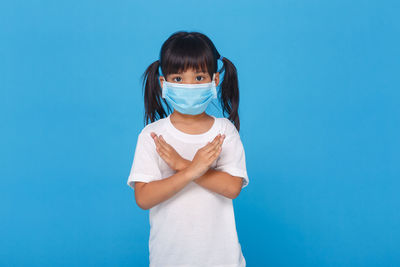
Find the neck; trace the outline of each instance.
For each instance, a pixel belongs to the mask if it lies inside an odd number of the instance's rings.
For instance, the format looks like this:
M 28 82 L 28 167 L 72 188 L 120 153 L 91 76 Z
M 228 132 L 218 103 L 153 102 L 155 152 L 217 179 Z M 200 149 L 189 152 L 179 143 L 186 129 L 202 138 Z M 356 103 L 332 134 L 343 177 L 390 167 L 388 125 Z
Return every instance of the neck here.
M 171 113 L 171 118 L 175 119 L 173 120 L 178 120 L 188 122 L 190 123 L 195 122 L 206 118 L 210 115 L 208 115 L 204 112 L 200 114 L 194 115 L 184 114 L 179 112 L 175 110 L 174 110 L 172 114 Z

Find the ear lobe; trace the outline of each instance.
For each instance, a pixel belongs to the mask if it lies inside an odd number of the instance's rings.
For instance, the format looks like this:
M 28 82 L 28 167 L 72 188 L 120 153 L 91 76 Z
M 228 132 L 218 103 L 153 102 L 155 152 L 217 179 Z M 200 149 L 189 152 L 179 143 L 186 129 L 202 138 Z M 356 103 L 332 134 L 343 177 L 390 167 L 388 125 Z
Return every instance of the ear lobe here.
M 216 86 L 218 86 L 220 82 L 219 77 L 219 72 L 215 72 L 217 73 L 214 73 Z
M 163 76 L 159 76 L 159 79 L 161 88 L 163 88 L 163 84 L 164 78 Z

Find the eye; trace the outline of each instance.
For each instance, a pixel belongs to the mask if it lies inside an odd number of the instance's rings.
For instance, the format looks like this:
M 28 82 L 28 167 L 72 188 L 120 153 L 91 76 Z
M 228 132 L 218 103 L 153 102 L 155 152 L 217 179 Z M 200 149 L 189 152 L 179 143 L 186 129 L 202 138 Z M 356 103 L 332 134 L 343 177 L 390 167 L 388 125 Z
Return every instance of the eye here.
M 196 79 L 198 81 L 202 81 L 204 78 L 204 76 L 197 76 Z
M 180 82 L 182 80 L 181 77 L 177 76 L 179 77 L 175 77 L 174 76 L 173 81 L 178 82 Z

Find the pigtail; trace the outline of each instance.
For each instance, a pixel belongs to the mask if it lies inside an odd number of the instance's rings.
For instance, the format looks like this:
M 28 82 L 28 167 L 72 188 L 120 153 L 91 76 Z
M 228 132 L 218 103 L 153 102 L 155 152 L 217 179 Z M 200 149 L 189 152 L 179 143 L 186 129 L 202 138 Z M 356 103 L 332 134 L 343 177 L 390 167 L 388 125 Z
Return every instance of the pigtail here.
M 150 65 L 143 74 L 142 77 L 143 82 L 142 86 L 144 90 L 144 101 L 145 109 L 144 124 L 147 125 L 150 121 L 151 123 L 157 120 L 168 116 L 164 109 L 161 101 L 167 102 L 162 97 L 162 92 L 159 80 L 159 68 L 160 64 L 159 59 Z M 171 112 L 170 107 L 167 105 L 169 112 Z
M 238 131 L 240 130 L 240 123 L 238 111 L 239 105 L 239 96 L 238 79 L 236 67 L 234 65 L 231 61 L 224 57 L 223 56 L 222 62 L 223 60 L 223 66 L 220 72 L 225 71 L 224 73 L 223 80 L 220 87 L 221 88 L 221 92 L 220 96 L 223 115 L 225 118 L 225 111 L 229 114 L 228 120 L 232 121 Z

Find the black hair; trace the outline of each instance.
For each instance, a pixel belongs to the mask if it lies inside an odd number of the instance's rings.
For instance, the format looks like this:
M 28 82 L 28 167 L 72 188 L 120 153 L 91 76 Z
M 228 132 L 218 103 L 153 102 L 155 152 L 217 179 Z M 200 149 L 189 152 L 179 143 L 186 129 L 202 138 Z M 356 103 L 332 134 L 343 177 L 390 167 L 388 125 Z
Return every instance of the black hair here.
M 144 92 L 145 115 L 143 120 L 146 126 L 149 121 L 153 122 L 157 120 L 168 116 L 162 104 L 164 102 L 169 112 L 173 112 L 171 108 L 162 96 L 162 92 L 159 80 L 159 66 L 165 79 L 167 75 L 183 72 L 191 68 L 198 71 L 208 72 L 211 78 L 214 72 L 223 73 L 223 78 L 218 95 L 224 116 L 228 114 L 228 118 L 235 126 L 238 131 L 240 130 L 240 123 L 238 111 L 239 105 L 239 93 L 237 71 L 233 63 L 225 57 L 223 57 L 223 67 L 218 71 L 218 66 L 217 61 L 221 56 L 210 39 L 204 34 L 197 32 L 178 31 L 174 33 L 163 43 L 160 53 L 160 59 L 150 64 L 142 76 Z

